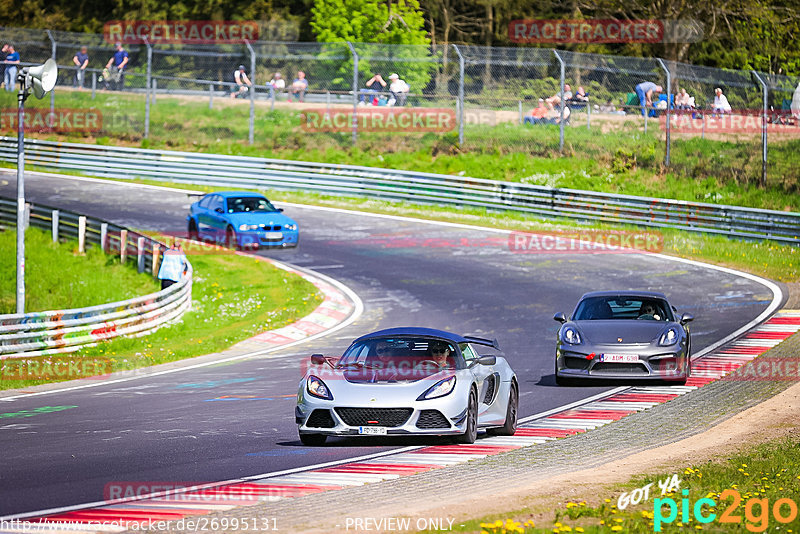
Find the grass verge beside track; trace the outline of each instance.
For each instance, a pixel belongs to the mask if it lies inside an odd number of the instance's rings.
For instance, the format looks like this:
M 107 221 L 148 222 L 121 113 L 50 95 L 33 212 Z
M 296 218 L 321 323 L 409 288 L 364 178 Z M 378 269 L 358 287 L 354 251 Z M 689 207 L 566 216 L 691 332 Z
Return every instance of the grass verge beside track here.
M 226 253 L 213 255 L 189 256 L 194 269 L 192 309 L 177 323 L 166 326 L 147 336 L 136 338 L 120 338 L 73 354 L 57 355 L 29 360 L 6 360 L 0 364 L 3 369 L 0 389 L 12 389 L 155 365 L 219 351 L 261 332 L 289 324 L 313 311 L 322 302 L 322 297 L 313 285 L 301 277 L 277 268 L 262 259 Z M 98 372 L 79 370 L 80 376 L 60 376 L 42 373 L 42 360 L 92 362 L 89 368 Z M 38 375 L 31 378 L 32 370 L 36 368 Z
M 30 312 L 84 307 L 124 300 L 158 291 L 160 285 L 151 277 L 140 275 L 133 264 L 122 265 L 115 257 L 107 256 L 96 247 L 88 247 L 85 254 L 79 254 L 77 241 L 54 243 L 49 233 L 30 226 L 26 231 L 26 311 Z M 0 314 L 14 314 L 16 309 L 16 232 L 14 227 L 0 233 Z

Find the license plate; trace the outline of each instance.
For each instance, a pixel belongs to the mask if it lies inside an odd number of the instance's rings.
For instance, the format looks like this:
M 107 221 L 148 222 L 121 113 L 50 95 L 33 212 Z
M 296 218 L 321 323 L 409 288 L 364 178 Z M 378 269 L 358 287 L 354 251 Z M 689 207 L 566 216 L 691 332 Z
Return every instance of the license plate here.
M 283 233 L 281 232 L 265 232 L 264 238 L 269 239 L 282 239 L 283 237 Z
M 359 434 L 364 435 L 387 435 L 387 427 L 368 427 L 360 426 L 359 429 Z
M 600 360 L 601 362 L 624 363 L 637 363 L 640 361 L 638 355 L 624 354 L 601 354 Z

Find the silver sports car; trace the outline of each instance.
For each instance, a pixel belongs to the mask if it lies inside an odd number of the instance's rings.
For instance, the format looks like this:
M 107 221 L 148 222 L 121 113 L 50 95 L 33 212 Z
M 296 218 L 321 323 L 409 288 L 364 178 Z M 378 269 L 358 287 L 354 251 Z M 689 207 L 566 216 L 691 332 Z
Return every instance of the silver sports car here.
M 675 381 L 685 383 L 691 372 L 691 350 L 690 333 L 687 325 L 694 317 L 687 312 L 678 318 L 674 315 L 677 311 L 660 292 L 606 291 L 587 293 L 581 297 L 569 321 L 562 312 L 555 315 L 554 319 L 562 324 L 558 332 L 555 363 L 556 383 L 563 385 L 576 378 L 627 379 L 650 379 Z
M 311 356 L 311 364 L 299 386 L 295 415 L 301 442 L 307 445 L 322 445 L 328 436 L 435 435 L 451 435 L 459 443 L 474 443 L 479 427 L 497 435 L 513 435 L 516 430 L 519 393 L 516 376 L 504 358 L 496 355 L 480 355 L 475 347 L 499 348 L 496 341 L 420 327 L 402 327 L 375 332 L 356 339 L 337 362 L 318 354 Z

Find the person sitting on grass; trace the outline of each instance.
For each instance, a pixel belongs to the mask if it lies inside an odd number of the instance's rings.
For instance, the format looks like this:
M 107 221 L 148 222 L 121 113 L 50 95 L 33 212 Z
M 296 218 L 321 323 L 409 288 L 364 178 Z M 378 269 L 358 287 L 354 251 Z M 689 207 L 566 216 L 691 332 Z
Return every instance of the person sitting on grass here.
M 549 109 L 553 109 L 561 103 L 561 97 L 560 92 L 544 100 L 545 101 Z M 569 101 L 573 96 L 570 84 L 565 84 L 563 98 L 564 96 L 564 101 Z
M 295 97 L 301 104 L 304 100 L 304 96 L 307 90 L 308 86 L 308 82 L 303 71 L 297 71 L 297 78 L 293 82 L 289 89 L 289 97 L 288 101 L 292 102 Z
M 539 98 L 538 103 L 538 107 L 531 110 L 530 116 L 525 117 L 523 123 L 526 124 L 538 124 L 542 123 L 545 119 L 548 113 L 548 108 L 546 107 L 544 99 Z

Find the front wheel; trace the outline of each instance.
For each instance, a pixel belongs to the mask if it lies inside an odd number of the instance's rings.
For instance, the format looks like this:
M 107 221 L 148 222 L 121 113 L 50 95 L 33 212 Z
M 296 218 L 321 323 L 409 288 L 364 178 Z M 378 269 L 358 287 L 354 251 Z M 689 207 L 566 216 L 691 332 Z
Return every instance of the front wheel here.
M 454 439 L 455 442 L 461 444 L 473 444 L 477 438 L 477 412 L 478 408 L 477 401 L 477 395 L 474 389 L 471 389 L 469 399 L 469 404 L 467 410 L 465 427 L 465 432 Z
M 512 382 L 511 388 L 509 393 L 506 418 L 504 425 L 501 427 L 488 429 L 487 432 L 494 435 L 505 436 L 511 436 L 515 434 L 517 426 L 518 403 L 519 399 L 516 383 Z
M 320 446 L 325 444 L 327 436 L 323 434 L 316 434 L 300 433 L 299 437 L 302 444 L 308 446 Z

